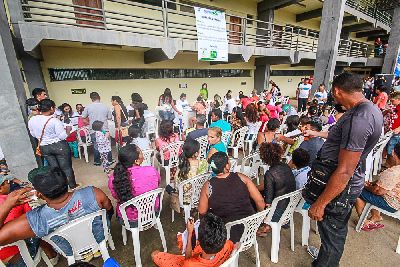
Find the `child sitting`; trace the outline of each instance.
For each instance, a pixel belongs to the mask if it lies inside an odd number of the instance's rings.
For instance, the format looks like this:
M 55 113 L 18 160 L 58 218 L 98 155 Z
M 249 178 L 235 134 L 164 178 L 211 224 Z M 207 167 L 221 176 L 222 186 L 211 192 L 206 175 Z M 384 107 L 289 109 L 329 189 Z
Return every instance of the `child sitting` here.
M 142 151 L 145 150 L 147 150 L 151 148 L 151 146 L 150 142 L 148 138 L 144 138 L 140 137 L 141 131 L 141 130 L 138 125 L 133 125 L 128 128 L 128 132 L 130 140 L 129 139 L 128 143 L 137 145 Z
M 104 123 L 100 121 L 94 121 L 92 125 L 92 128 L 95 132 L 96 143 L 100 156 L 101 162 L 104 172 L 108 174 L 111 170 L 109 168 L 111 164 L 107 159 L 112 157 L 108 155 L 111 153 L 111 147 L 110 136 L 109 132 L 103 130 L 103 125 Z
M 305 184 L 307 181 L 307 177 L 308 173 L 310 170 L 309 164 L 310 158 L 309 153 L 305 150 L 301 148 L 300 148 L 293 150 L 292 158 L 288 165 L 292 168 L 292 171 L 295 178 L 296 184 L 296 190 L 303 188 Z

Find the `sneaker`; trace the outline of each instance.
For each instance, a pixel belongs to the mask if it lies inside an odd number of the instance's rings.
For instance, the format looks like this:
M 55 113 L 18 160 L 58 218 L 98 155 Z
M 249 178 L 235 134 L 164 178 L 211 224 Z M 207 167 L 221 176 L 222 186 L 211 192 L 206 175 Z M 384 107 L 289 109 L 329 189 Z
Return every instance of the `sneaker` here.
M 92 165 L 97 166 L 101 166 L 101 163 L 96 163 L 96 162 Z
M 314 259 L 312 260 L 316 260 L 318 258 L 319 250 L 319 249 L 313 246 L 308 246 L 307 249 L 308 254 Z
M 101 252 L 100 251 L 96 251 L 93 255 L 94 258 L 97 258 L 102 256 Z
M 94 257 L 93 253 L 88 253 L 82 256 L 83 257 L 81 261 L 84 262 L 88 263 L 89 262 L 94 258 Z

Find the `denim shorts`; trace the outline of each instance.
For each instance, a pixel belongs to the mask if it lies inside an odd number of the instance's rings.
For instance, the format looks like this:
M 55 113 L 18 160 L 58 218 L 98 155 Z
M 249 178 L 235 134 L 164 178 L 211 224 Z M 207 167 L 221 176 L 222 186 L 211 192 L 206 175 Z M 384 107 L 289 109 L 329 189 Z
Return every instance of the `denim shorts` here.
M 393 136 L 392 136 L 388 143 L 387 147 L 387 151 L 388 155 L 392 155 L 394 148 L 399 142 L 400 144 L 400 135 L 395 135 Z
M 369 203 L 377 207 L 392 213 L 394 213 L 398 211 L 388 205 L 384 198 L 381 196 L 376 195 L 365 189 L 363 189 L 362 194 L 361 192 L 360 198 Z

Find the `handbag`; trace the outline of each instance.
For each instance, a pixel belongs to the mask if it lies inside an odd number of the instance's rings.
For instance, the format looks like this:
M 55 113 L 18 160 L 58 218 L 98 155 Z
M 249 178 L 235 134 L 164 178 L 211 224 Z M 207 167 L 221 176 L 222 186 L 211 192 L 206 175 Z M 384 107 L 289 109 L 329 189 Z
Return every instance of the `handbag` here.
M 129 135 L 129 130 L 128 132 L 129 126 L 122 126 L 122 122 L 121 124 L 120 129 L 120 135 L 123 139 L 123 137 L 128 137 Z M 121 111 L 124 116 L 126 120 L 127 121 L 128 121 L 128 117 L 127 116 L 121 106 Z
M 38 144 L 36 148 L 35 153 L 37 156 L 41 157 L 42 155 L 41 151 L 40 146 L 44 133 L 45 130 L 48 123 L 53 117 L 50 117 L 46 122 L 44 125 L 43 129 L 42 130 L 41 136 L 39 140 Z

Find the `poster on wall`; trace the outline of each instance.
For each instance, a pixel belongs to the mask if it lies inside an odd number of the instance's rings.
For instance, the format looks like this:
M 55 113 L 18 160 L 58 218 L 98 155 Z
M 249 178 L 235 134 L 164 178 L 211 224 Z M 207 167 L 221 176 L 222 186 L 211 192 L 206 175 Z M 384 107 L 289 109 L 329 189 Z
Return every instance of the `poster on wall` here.
M 395 77 L 400 77 L 400 49 L 397 56 L 397 58 L 394 72 Z
M 225 13 L 220 11 L 207 9 L 205 8 L 195 7 L 196 22 L 196 26 L 198 42 L 198 60 L 205 61 L 217 61 L 228 62 L 228 43 L 226 27 Z

